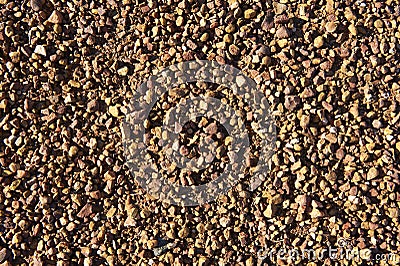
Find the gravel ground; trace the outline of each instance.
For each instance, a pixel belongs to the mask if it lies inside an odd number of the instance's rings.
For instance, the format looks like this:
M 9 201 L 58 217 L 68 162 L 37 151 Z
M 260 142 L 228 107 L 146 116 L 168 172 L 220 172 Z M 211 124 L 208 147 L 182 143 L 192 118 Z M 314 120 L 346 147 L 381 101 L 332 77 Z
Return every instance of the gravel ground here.
M 333 259 L 263 260 L 266 265 L 398 265 L 400 258 L 399 204 L 400 200 L 399 160 L 400 146 L 399 127 L 400 82 L 400 2 L 395 0 L 379 1 L 268 1 L 240 0 L 140 2 L 136 0 L 61 1 L 37 0 L 24 1 L 0 0 L 0 265 L 252 265 L 261 264 L 260 251 L 266 248 L 313 249 L 319 252 L 328 246 L 371 252 L 365 260 Z M 214 202 L 195 207 L 176 206 L 155 200 L 139 187 L 126 165 L 121 142 L 121 125 L 136 86 L 164 67 L 180 62 L 197 59 L 212 60 L 234 66 L 256 81 L 259 90 L 265 93 L 276 121 L 276 149 L 268 178 L 254 192 L 241 183 Z M 217 87 L 201 84 L 188 84 L 168 96 L 176 100 L 192 93 L 219 92 Z M 375 254 L 397 254 L 397 261 L 373 261 Z M 218 139 L 227 139 L 216 121 L 205 121 L 203 125 L 213 124 Z M 197 130 L 197 122 L 187 128 L 187 144 L 192 138 L 193 128 Z M 212 178 L 212 174 L 195 178 L 194 182 L 204 182 Z M 171 181 L 185 183 L 185 177 L 175 176 Z M 220 91 L 234 104 L 233 95 Z M 224 170 L 217 167 L 213 173 Z

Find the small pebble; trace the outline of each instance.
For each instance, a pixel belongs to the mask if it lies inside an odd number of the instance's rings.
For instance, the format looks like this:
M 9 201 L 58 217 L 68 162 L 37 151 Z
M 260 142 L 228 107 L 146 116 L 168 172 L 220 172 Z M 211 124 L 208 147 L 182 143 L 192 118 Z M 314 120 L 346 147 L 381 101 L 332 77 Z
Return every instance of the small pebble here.
M 244 16 L 246 19 L 251 19 L 255 17 L 256 17 L 257 14 L 255 10 L 251 9 L 247 9 L 246 11 L 245 9 Z
M 321 36 L 319 36 L 315 38 L 314 41 L 314 47 L 317 48 L 321 48 L 324 44 L 324 38 Z
M 55 10 L 54 10 L 50 16 L 49 15 L 48 22 L 55 24 L 61 24 L 63 21 L 63 17 L 61 13 L 59 11 Z

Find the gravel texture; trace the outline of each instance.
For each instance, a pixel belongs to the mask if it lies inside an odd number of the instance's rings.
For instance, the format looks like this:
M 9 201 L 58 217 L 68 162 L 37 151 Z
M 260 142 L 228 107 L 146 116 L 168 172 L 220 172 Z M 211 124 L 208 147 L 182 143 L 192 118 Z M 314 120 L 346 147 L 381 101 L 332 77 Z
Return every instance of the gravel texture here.
M 132 0 L 64 1 L 34 0 L 24 1 L 0 0 L 0 265 L 254 265 L 261 263 L 256 252 L 263 248 L 312 248 L 318 251 L 329 246 L 338 247 L 338 241 L 345 239 L 348 248 L 376 253 L 395 253 L 400 261 L 399 201 L 400 110 L 400 2 L 396 0 L 378 1 L 244 1 L 238 0 L 141 2 Z M 268 178 L 253 192 L 243 182 L 214 202 L 195 207 L 173 206 L 153 199 L 138 186 L 126 165 L 121 142 L 121 125 L 134 89 L 147 77 L 172 64 L 195 59 L 213 60 L 235 66 L 255 80 L 268 99 L 276 121 L 277 133 L 276 150 Z M 224 94 L 228 102 L 240 105 L 233 95 L 204 84 L 189 84 L 171 92 L 161 109 L 192 92 L 196 95 L 208 91 Z M 180 152 L 190 156 L 194 131 L 208 127 L 222 144 L 230 141 L 215 121 L 197 121 L 185 128 L 189 145 Z M 321 260 L 276 261 L 277 265 L 358 265 L 362 262 L 325 258 Z M 396 265 L 393 261 L 364 261 L 364 265 Z M 217 155 L 222 163 L 228 155 L 221 147 Z M 213 177 L 212 173 L 193 182 L 203 182 Z M 178 176 L 173 182 L 187 183 L 187 178 Z M 266 266 L 275 264 L 265 259 Z M 216 167 L 214 174 L 224 170 Z M 155 154 L 158 146 L 152 143 Z

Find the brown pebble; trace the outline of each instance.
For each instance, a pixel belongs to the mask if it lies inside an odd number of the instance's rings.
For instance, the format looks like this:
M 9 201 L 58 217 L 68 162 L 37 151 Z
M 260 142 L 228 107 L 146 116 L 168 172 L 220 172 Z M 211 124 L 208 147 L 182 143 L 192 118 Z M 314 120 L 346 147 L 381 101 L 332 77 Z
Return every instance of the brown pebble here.
M 31 8 L 35 11 L 40 11 L 44 3 L 44 0 L 30 0 L 30 2 Z
M 92 214 L 93 208 L 91 204 L 89 203 L 87 203 L 80 211 L 77 215 L 77 217 L 82 218 L 84 218 L 90 216 Z
M 61 13 L 59 11 L 55 10 L 54 10 L 50 16 L 47 21 L 54 24 L 61 24 L 63 21 L 63 17 Z
M 127 75 L 129 70 L 127 66 L 125 66 L 117 70 L 117 73 L 121 76 L 125 76 Z
M 300 98 L 297 96 L 291 95 L 289 95 L 285 97 L 285 102 L 284 104 L 287 109 L 291 111 L 295 109 L 298 105 L 300 102 Z
M 336 28 L 337 28 L 337 24 L 334 22 L 331 21 L 329 22 L 325 25 L 326 31 L 330 33 L 335 32 Z
M 10 254 L 8 250 L 5 248 L 1 248 L 0 251 L 0 263 L 2 263 L 6 261 Z
M 350 24 L 348 28 L 349 32 L 353 35 L 356 36 L 357 34 L 357 29 L 354 24 Z
M 95 100 L 90 101 L 87 105 L 87 111 L 90 113 L 97 111 L 98 107 L 98 102 Z
M 289 32 L 285 26 L 281 26 L 276 32 L 276 34 L 277 38 L 284 39 L 289 37 Z
M 78 152 L 79 150 L 77 146 L 71 146 L 68 153 L 70 157 L 71 157 L 75 156 Z
M 180 231 L 179 229 L 178 235 L 180 238 L 184 238 L 188 236 L 189 234 L 189 229 L 186 227 L 182 228 Z
M 324 38 L 321 36 L 319 36 L 315 38 L 314 43 L 314 47 L 319 48 L 321 48 L 324 44 Z

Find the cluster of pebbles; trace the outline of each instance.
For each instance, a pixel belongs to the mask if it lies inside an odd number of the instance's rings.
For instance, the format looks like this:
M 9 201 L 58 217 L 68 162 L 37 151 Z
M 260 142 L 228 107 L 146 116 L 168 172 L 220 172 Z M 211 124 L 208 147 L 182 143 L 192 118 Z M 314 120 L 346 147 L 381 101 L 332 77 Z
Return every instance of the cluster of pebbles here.
M 372 261 L 374 254 L 395 253 L 400 260 L 399 202 L 400 108 L 400 4 L 398 0 L 376 1 L 351 0 L 293 1 L 215 0 L 205 1 L 183 0 L 174 1 L 102 0 L 95 1 L 73 0 L 0 0 L 0 265 L 256 265 L 262 263 L 257 252 L 266 248 L 314 249 L 317 253 L 328 246 L 337 247 L 339 240 L 346 240 L 348 250 L 371 251 L 363 265 L 396 265 L 395 261 Z M 125 163 L 120 126 L 135 89 L 147 77 L 172 64 L 196 59 L 211 60 L 235 66 L 256 81 L 259 90 L 265 93 L 276 121 L 276 149 L 268 177 L 254 192 L 241 183 L 214 202 L 194 207 L 175 206 L 153 199 L 137 183 Z M 359 261 L 326 257 L 322 260 L 310 259 L 263 261 L 268 265 L 335 265 L 358 265 Z M 187 84 L 180 91 L 197 89 Z M 214 124 L 215 134 L 225 137 Z

